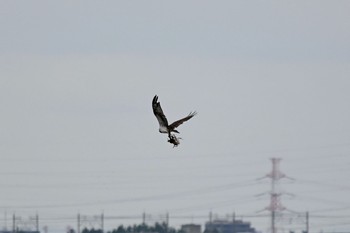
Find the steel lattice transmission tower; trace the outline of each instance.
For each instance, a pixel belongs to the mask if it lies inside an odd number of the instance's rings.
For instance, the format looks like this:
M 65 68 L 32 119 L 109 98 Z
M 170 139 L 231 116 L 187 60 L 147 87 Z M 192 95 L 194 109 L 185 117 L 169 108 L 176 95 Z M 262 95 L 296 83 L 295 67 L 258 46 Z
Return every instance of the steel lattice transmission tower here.
M 271 158 L 272 164 L 272 171 L 268 174 L 267 175 L 271 180 L 270 204 L 267 208 L 271 213 L 271 231 L 272 233 L 276 233 L 276 227 L 275 223 L 276 217 L 276 213 L 285 210 L 285 207 L 282 205 L 281 200 L 281 194 L 278 189 L 279 180 L 285 177 L 286 177 L 279 169 L 279 164 L 281 160 L 280 158 Z
M 264 177 L 262 178 L 269 178 L 271 181 L 271 189 L 269 193 L 270 195 L 270 204 L 264 209 L 270 211 L 271 215 L 271 223 L 270 227 L 271 229 L 271 233 L 277 233 L 276 220 L 277 217 L 282 215 L 282 211 L 286 210 L 286 208 L 282 205 L 281 198 L 282 194 L 279 189 L 279 181 L 284 178 L 287 178 L 293 180 L 292 178 L 288 177 L 283 173 L 280 171 L 279 164 L 281 160 L 280 158 L 271 158 L 272 165 L 272 169 L 270 173 L 269 173 Z

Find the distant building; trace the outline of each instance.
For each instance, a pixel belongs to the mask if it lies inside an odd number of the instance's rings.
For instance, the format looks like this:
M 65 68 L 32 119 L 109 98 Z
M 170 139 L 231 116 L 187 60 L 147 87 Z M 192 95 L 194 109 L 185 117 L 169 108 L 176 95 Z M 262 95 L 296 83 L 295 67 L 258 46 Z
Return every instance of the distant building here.
M 193 224 L 186 224 L 181 226 L 181 230 L 185 233 L 201 233 L 201 225 Z
M 215 221 L 207 222 L 205 225 L 205 233 L 256 233 L 255 229 L 251 227 L 251 223 L 249 222 L 245 222 L 241 220 L 230 221 L 224 220 L 213 220 Z

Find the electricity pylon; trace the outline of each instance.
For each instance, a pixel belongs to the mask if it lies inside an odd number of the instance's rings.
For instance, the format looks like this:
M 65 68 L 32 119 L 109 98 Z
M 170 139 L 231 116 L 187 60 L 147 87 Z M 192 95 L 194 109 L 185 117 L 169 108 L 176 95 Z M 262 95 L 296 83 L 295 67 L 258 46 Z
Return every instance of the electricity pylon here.
M 287 176 L 283 173 L 281 172 L 279 168 L 279 164 L 281 160 L 280 158 L 271 158 L 272 165 L 272 169 L 270 173 L 267 174 L 267 175 L 259 179 L 269 178 L 271 181 L 271 189 L 269 193 L 270 197 L 270 204 L 263 210 L 267 210 L 270 211 L 271 221 L 270 225 L 271 231 L 271 233 L 277 233 L 276 220 L 277 216 L 281 216 L 282 211 L 286 210 L 286 209 L 282 204 L 281 200 L 282 192 L 280 192 L 279 187 L 279 181 L 284 178 L 289 178 L 287 179 L 295 180 L 294 179 Z

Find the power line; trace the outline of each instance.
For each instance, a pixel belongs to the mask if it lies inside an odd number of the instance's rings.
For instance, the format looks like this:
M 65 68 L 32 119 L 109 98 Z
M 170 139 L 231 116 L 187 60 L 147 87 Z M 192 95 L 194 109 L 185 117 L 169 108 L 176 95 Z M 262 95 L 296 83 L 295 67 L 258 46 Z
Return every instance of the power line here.
M 258 181 L 254 180 L 246 180 L 248 181 L 243 181 L 235 183 L 231 183 L 227 184 L 201 188 L 190 190 L 163 194 L 147 196 L 135 197 L 111 200 L 80 203 L 60 204 L 36 205 L 25 205 L 17 206 L 17 208 L 61 208 L 65 207 L 84 206 L 90 206 L 102 204 L 115 204 L 119 203 L 138 202 L 145 201 L 160 200 L 164 200 L 177 198 L 182 197 L 196 195 L 204 195 L 210 193 L 221 192 L 219 191 L 229 190 L 246 187 L 256 185 Z M 8 208 L 16 208 L 16 206 L 2 206 Z
M 298 183 L 302 183 L 311 184 L 324 187 L 326 186 L 332 188 L 336 188 L 344 190 L 344 189 L 346 190 L 350 190 L 350 186 L 344 185 L 333 184 L 321 182 L 317 181 L 301 179 L 297 179 L 298 181 Z

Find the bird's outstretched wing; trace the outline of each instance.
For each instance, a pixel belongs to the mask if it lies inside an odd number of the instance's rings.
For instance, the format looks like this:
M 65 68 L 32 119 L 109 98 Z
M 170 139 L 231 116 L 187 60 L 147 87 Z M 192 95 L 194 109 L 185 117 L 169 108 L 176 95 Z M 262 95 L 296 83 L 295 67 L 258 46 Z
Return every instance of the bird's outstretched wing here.
M 157 119 L 160 127 L 168 127 L 168 122 L 166 116 L 164 114 L 162 109 L 160 105 L 160 102 L 158 102 L 158 97 L 156 94 L 153 99 L 152 104 L 153 112 Z
M 189 112 L 191 113 L 187 116 L 181 119 L 174 122 L 170 125 L 169 124 L 169 128 L 173 130 L 174 129 L 181 125 L 182 124 L 186 121 L 187 121 L 197 114 L 197 112 Z

